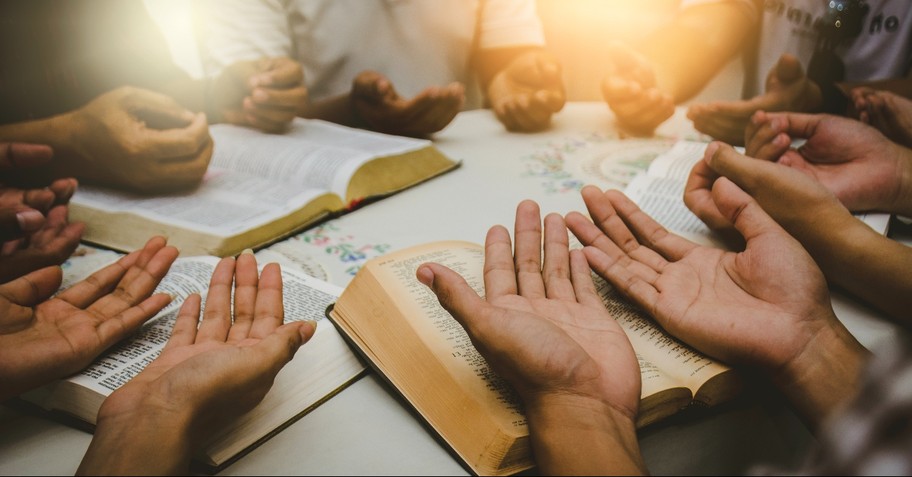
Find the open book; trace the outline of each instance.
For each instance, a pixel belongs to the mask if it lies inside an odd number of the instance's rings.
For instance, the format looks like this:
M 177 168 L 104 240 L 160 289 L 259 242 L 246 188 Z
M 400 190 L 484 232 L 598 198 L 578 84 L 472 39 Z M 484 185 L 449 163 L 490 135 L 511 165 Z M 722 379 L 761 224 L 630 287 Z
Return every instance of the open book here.
M 519 402 L 508 385 L 494 374 L 460 325 L 440 305 L 434 294 L 414 277 L 420 263 L 431 261 L 443 264 L 459 272 L 476 291 L 483 296 L 483 246 L 466 242 L 448 241 L 421 245 L 373 259 L 363 267 L 338 299 L 329 315 L 356 350 L 402 396 L 446 446 L 471 472 L 481 475 L 507 475 L 533 467 L 527 423 Z M 727 400 L 740 390 L 740 379 L 731 369 L 704 356 L 663 332 L 650 318 L 619 298 L 603 280 L 598 286 L 606 304 L 628 335 L 639 360 L 643 382 L 640 414 L 637 425 L 642 427 L 675 413 L 694 402 L 711 405 Z
M 392 136 L 345 127 L 318 120 L 295 119 L 287 134 L 274 135 L 231 125 L 211 126 L 215 149 L 210 166 L 201 185 L 192 191 L 158 196 L 143 196 L 91 186 L 81 186 L 71 201 L 70 219 L 87 223 L 84 240 L 126 252 L 141 247 L 150 236 L 163 235 L 186 256 L 201 255 L 230 256 L 249 248 L 257 248 L 301 230 L 332 214 L 339 214 L 365 201 L 389 195 L 455 168 L 458 164 L 441 154 L 430 141 Z
M 646 172 L 638 175 L 631 181 L 625 190 L 625 194 L 643 210 L 666 228 L 697 243 L 725 248 L 725 244 L 695 215 L 686 206 L 683 201 L 684 190 L 689 173 L 695 164 L 702 159 L 707 143 L 691 141 L 677 141 L 671 149 L 655 158 Z M 854 214 L 861 220 L 877 232 L 886 235 L 891 214 L 872 212 Z M 742 154 L 744 148 L 738 148 Z
M 363 373 L 364 367 L 341 338 L 333 325 L 324 319 L 326 309 L 338 296 L 341 290 L 336 286 L 290 270 L 283 270 L 285 322 L 307 319 L 319 322 L 314 336 L 279 373 L 271 389 L 259 405 L 234 421 L 206 445 L 204 453 L 194 458 L 207 472 L 220 470 L 340 391 Z M 156 290 L 170 294 L 176 298 L 135 335 L 108 351 L 80 373 L 23 395 L 23 399 L 62 416 L 69 422 L 88 424 L 79 427 L 93 428 L 99 408 L 106 397 L 139 373 L 159 355 L 169 337 L 180 306 L 190 293 L 202 293 L 204 301 L 209 280 L 218 261 L 216 257 L 179 258 Z

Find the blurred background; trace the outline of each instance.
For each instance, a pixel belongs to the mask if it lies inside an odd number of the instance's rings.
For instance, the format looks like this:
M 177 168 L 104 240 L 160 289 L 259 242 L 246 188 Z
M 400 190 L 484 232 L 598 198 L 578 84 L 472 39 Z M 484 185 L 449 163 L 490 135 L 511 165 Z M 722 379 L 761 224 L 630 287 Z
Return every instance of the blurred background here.
M 605 53 L 604 45 L 613 39 L 634 43 L 640 38 L 659 28 L 673 16 L 678 8 L 679 0 L 537 0 L 539 13 L 543 21 L 548 47 L 563 63 L 569 101 L 602 101 L 599 84 L 605 73 L 604 62 L 599 60 Z M 190 3 L 185 0 L 145 0 L 147 8 L 167 38 L 175 61 L 194 76 L 201 76 L 202 70 L 192 30 Z M 740 99 L 742 81 L 741 60 L 733 60 L 702 92 L 689 102 L 716 99 Z

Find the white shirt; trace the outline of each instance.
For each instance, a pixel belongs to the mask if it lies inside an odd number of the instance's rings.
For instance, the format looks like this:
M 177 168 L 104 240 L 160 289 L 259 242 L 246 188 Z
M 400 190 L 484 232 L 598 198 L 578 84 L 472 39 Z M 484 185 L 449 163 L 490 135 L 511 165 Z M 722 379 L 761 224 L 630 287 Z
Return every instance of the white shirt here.
M 750 11 L 757 21 L 762 21 L 757 53 L 755 74 L 745 78 L 744 97 L 753 97 L 763 92 L 767 75 L 783 53 L 794 54 L 806 69 L 813 54 L 817 38 L 817 32 L 813 26 L 826 12 L 826 0 L 764 0 L 760 9 L 753 0 L 683 0 L 681 7 L 725 1 L 737 2 Z M 912 0 L 867 0 L 870 10 L 865 17 L 862 32 L 858 37 L 837 50 L 846 67 L 846 81 L 873 80 L 904 77 L 912 64 Z
M 400 94 L 408 98 L 433 85 L 443 86 L 455 81 L 463 82 L 468 88 L 467 107 L 477 107 L 481 105 L 480 95 L 474 89 L 474 72 L 470 69 L 471 53 L 476 44 L 480 49 L 544 44 L 544 34 L 533 0 L 213 0 L 207 4 L 209 11 L 199 15 L 203 63 L 208 75 L 214 74 L 235 61 L 255 59 L 267 56 L 288 56 L 302 63 L 310 99 L 317 100 L 349 92 L 355 75 L 369 69 L 386 74 Z

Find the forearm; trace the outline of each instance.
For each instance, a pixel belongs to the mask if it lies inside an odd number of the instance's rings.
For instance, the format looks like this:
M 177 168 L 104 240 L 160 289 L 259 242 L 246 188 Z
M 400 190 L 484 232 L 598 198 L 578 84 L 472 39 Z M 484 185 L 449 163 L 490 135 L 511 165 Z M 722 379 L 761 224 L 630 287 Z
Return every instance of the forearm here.
M 562 396 L 544 398 L 528 405 L 526 411 L 529 421 L 532 447 L 539 473 L 545 475 L 604 475 L 609 474 L 638 475 L 647 473 L 639 449 L 633 418 L 624 414 L 612 407 L 583 398 Z
M 912 317 L 908 314 L 912 306 L 912 254 L 912 249 L 876 232 L 856 218 L 850 216 L 843 221 L 844 225 L 808 233 L 804 237 L 796 235 L 818 264 L 830 283 L 843 288 L 868 303 L 907 325 L 912 324 Z
M 781 370 L 777 370 L 772 373 L 772 380 L 780 390 L 789 400 L 799 415 L 812 430 L 816 431 L 822 422 L 852 399 L 858 390 L 862 369 L 870 354 L 848 331 L 848 330 L 832 316 L 830 321 L 839 325 L 821 329 L 815 337 L 807 345 L 802 353 L 793 359 Z
M 682 12 L 668 25 L 642 41 L 637 47 L 653 64 L 659 89 L 668 93 L 679 103 L 687 100 L 699 93 L 727 62 L 744 49 L 755 29 L 755 22 L 745 11 L 743 7 L 735 4 L 720 2 L 691 7 Z
M 182 418 L 175 418 L 171 415 L 163 416 L 141 411 L 128 415 L 123 415 L 113 418 L 100 418 L 90 445 L 77 471 L 77 475 L 184 475 L 188 473 L 190 460 L 192 456 L 193 442 L 189 435 L 189 421 Z

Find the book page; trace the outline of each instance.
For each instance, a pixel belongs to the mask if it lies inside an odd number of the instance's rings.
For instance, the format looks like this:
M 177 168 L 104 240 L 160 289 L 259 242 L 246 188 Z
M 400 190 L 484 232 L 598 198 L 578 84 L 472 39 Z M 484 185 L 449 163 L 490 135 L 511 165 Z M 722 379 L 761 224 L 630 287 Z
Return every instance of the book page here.
M 643 174 L 636 177 L 628 186 L 624 192 L 642 210 L 661 225 L 679 235 L 702 245 L 713 246 L 722 246 L 722 243 L 702 221 L 687 208 L 683 201 L 683 195 L 685 183 L 679 180 Z
M 500 422 L 510 423 L 515 427 L 522 427 L 526 425 L 518 397 L 509 385 L 493 371 L 480 353 L 476 350 L 464 329 L 439 303 L 435 295 L 415 278 L 415 273 L 419 265 L 426 262 L 435 262 L 449 267 L 464 277 L 468 283 L 480 296 L 484 297 L 483 270 L 483 250 L 479 245 L 463 242 L 448 242 L 411 250 L 408 256 L 396 256 L 392 258 L 379 258 L 369 265 L 379 282 L 383 284 L 397 306 L 407 318 L 427 318 L 422 320 L 411 319 L 410 323 L 447 370 L 472 396 L 478 396 L 481 403 L 498 402 L 504 407 L 489 407 L 489 412 L 497 416 Z
M 251 175 L 210 167 L 201 185 L 195 190 L 174 194 L 154 196 L 146 196 L 90 186 L 81 186 L 73 198 L 73 202 L 111 213 L 131 213 L 161 223 L 173 224 L 190 230 L 221 236 L 228 236 L 266 224 L 302 207 L 324 192 L 323 191 L 281 184 Z
M 668 334 L 650 317 L 628 302 L 602 278 L 592 274 L 597 290 L 609 312 L 614 316 L 629 338 L 641 364 L 642 396 L 644 398 L 659 391 L 673 387 L 681 386 L 690 388 L 694 394 L 703 383 L 712 377 L 729 369 Z
M 431 145 L 428 141 L 384 135 L 331 124 L 323 121 L 296 119 L 289 130 L 283 135 L 266 134 L 252 129 L 229 125 L 217 125 L 210 128 L 216 146 L 212 160 L 212 165 L 278 181 L 300 187 L 328 190 L 344 198 L 351 178 L 360 166 L 374 158 L 388 156 L 422 148 Z
M 117 345 L 82 371 L 68 380 L 107 396 L 138 374 L 159 355 L 169 338 L 181 304 L 191 293 L 200 293 L 203 298 L 203 308 L 210 278 L 219 260 L 215 257 L 192 257 L 178 259 L 156 289 L 156 293 L 167 293 L 175 298 L 171 303 L 142 327 L 135 335 Z M 335 286 L 301 274 L 283 271 L 283 296 L 286 322 L 303 320 L 322 321 L 327 306 L 334 302 L 341 290 Z M 331 325 L 318 326 L 318 333 L 323 332 L 323 328 L 334 330 Z

